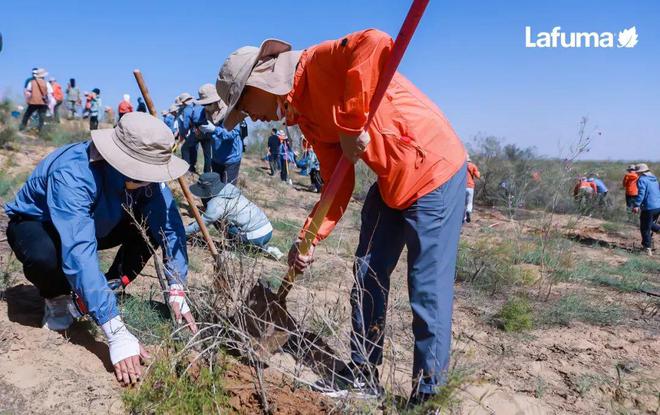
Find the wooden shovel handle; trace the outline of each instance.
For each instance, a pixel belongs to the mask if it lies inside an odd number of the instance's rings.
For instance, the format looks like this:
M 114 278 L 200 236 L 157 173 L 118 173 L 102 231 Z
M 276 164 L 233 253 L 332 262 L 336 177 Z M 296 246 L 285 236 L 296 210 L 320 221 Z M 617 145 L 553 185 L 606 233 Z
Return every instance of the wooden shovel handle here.
M 388 59 L 381 74 L 370 104 L 369 115 L 365 128 L 367 130 L 384 95 L 396 71 L 410 41 L 430 0 L 414 0 L 398 34 Z M 341 185 L 345 180 L 353 164 L 343 156 L 338 163 L 329 181 L 324 188 L 316 210 L 303 240 L 298 247 L 300 255 L 307 255 L 322 223 Z M 296 277 L 296 272 L 291 266 L 282 282 L 277 294 L 279 300 L 284 301 Z
M 179 177 L 178 182 L 191 209 L 195 219 L 199 226 L 205 240 L 214 259 L 217 261 L 218 256 L 218 252 L 214 242 L 211 237 L 205 224 L 195 204 L 193 196 L 190 191 L 188 185 L 183 177 Z M 157 117 L 157 113 L 144 79 L 139 69 L 135 69 L 133 73 L 150 114 L 155 117 Z

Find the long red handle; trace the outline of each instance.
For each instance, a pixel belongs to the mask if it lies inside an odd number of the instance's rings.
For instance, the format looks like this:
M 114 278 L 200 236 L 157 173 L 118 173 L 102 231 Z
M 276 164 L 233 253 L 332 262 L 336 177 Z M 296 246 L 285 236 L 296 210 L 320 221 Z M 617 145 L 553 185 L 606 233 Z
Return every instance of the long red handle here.
M 383 97 L 396 71 L 425 10 L 430 0 L 414 0 L 397 36 L 390 55 L 381 74 L 370 104 L 368 119 L 364 129 L 367 130 Z M 302 256 L 307 254 L 317 234 L 321 224 L 334 200 L 341 185 L 345 180 L 352 164 L 348 159 L 342 157 L 335 168 L 330 180 L 325 185 L 316 210 L 303 240 L 299 246 L 299 251 Z M 290 268 L 278 291 L 278 299 L 283 300 L 286 296 L 296 275 L 295 270 Z

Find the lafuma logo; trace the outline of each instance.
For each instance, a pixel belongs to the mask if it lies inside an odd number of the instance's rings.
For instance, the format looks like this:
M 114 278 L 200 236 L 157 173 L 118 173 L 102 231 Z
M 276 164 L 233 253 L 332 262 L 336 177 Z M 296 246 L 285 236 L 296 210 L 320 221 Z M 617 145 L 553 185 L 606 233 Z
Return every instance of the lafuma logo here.
M 635 25 L 616 34 L 616 46 L 614 41 L 615 37 L 615 33 L 611 32 L 562 32 L 560 26 L 556 26 L 549 32 L 539 32 L 535 34 L 530 26 L 525 26 L 525 48 L 615 48 L 633 48 L 638 42 L 638 37 Z

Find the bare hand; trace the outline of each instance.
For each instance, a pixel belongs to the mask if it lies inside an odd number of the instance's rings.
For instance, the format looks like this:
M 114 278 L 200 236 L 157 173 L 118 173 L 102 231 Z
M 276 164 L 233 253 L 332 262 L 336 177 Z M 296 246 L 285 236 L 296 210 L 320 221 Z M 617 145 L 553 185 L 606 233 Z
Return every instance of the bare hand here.
M 119 382 L 124 386 L 134 385 L 141 379 L 142 373 L 141 366 L 144 361 L 150 357 L 150 356 L 140 343 L 140 351 L 139 355 L 130 356 L 114 365 L 115 374 L 118 382 Z
M 340 135 L 340 144 L 345 157 L 352 162 L 356 163 L 357 161 L 366 150 L 367 147 L 370 142 L 370 138 L 369 134 L 364 130 L 360 135 L 356 136 L 352 136 Z
M 301 255 L 299 250 L 299 246 L 302 240 L 297 240 L 291 247 L 288 256 L 288 263 L 289 267 L 293 267 L 297 273 L 303 273 L 314 261 L 313 255 L 315 249 L 314 245 L 311 245 L 306 255 Z
M 639 207 L 633 207 L 632 209 L 632 213 L 637 214 L 639 213 L 640 209 Z

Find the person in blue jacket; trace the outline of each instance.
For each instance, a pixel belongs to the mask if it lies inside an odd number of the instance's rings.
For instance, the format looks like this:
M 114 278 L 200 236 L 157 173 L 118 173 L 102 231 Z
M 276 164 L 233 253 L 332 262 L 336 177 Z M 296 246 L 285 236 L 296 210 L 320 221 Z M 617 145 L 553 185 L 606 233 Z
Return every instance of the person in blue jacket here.
M 9 222 L 6 232 L 8 243 L 23 266 L 25 276 L 39 291 L 45 302 L 44 327 L 53 330 L 66 330 L 73 322 L 72 312 L 86 312 L 100 326 L 107 337 L 111 359 L 118 380 L 124 384 L 135 383 L 140 375 L 140 356 L 144 354 L 140 344 L 123 323 L 112 288 L 117 280 L 124 286 L 138 275 L 152 254 L 151 247 L 144 239 L 136 222 L 142 223 L 151 244 L 162 248 L 166 275 L 170 285 L 169 300 L 177 320 L 184 319 L 194 333 L 197 329 L 183 292 L 188 272 L 185 231 L 175 200 L 165 183 L 184 174 L 188 167 L 186 162 L 172 155 L 173 135 L 164 123 L 148 114 L 135 112 L 126 114 L 113 129 L 93 130 L 89 141 L 64 146 L 54 151 L 38 164 L 14 199 L 4 206 Z M 104 274 L 100 268 L 97 252 L 117 246 L 119 250 L 110 269 Z
M 178 132 L 180 139 L 184 140 L 181 150 L 182 157 L 189 165 L 189 171 L 196 174 L 196 167 L 198 152 L 198 145 L 201 144 L 204 156 L 204 172 L 211 172 L 212 150 L 212 145 L 211 140 L 200 131 L 199 127 L 207 122 L 204 116 L 204 107 L 196 103 L 194 98 L 189 93 L 182 93 L 178 98 L 181 105 L 179 112 L 178 127 Z
M 163 110 L 161 114 L 163 118 L 163 122 L 169 127 L 172 132 L 176 131 L 175 127 L 176 119 L 176 114 L 178 110 L 177 106 L 173 103 L 167 110 Z
M 646 164 L 642 163 L 637 165 L 635 172 L 637 173 L 639 177 L 637 182 L 638 194 L 635 198 L 633 204 L 633 213 L 640 213 L 640 229 L 642 240 L 642 246 L 649 255 L 653 255 L 653 232 L 660 232 L 660 226 L 657 222 L 660 212 L 660 188 L 656 177 L 650 171 Z
M 241 128 L 238 124 L 233 130 L 227 131 L 221 126 L 226 112 L 226 106 L 221 100 L 213 84 L 204 84 L 199 89 L 199 98 L 196 103 L 204 106 L 204 114 L 205 120 L 204 124 L 199 127 L 200 131 L 210 137 L 213 149 L 212 154 L 212 171 L 219 174 L 222 183 L 229 183 L 235 185 L 238 178 L 243 151 L 243 142 L 241 134 Z

